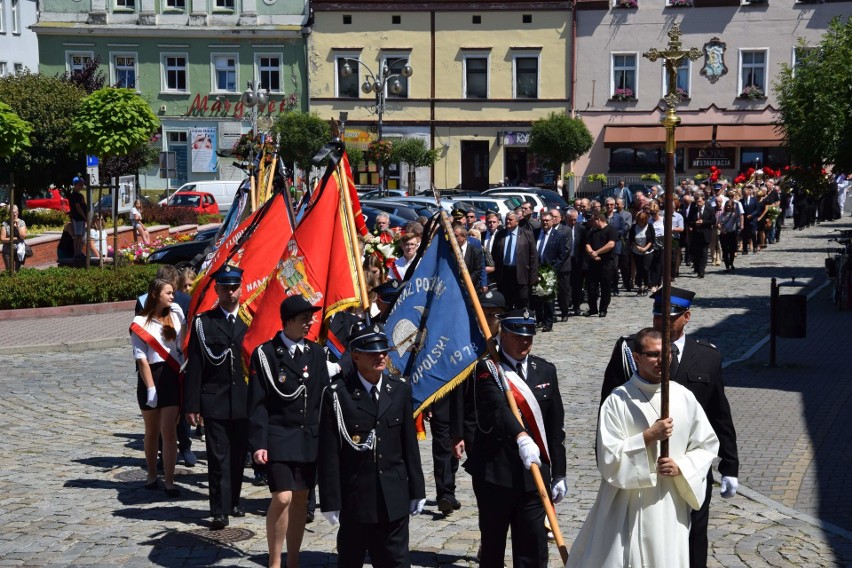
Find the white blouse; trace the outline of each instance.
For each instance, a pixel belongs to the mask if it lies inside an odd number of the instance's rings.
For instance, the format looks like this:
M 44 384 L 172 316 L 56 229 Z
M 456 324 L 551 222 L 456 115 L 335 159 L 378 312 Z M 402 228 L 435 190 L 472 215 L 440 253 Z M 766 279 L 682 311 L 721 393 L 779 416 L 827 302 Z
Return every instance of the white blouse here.
M 185 320 L 181 307 L 173 303 L 170 310 L 171 321 L 177 333 L 176 338 L 170 341 L 164 340 L 162 336 L 163 324 L 156 319 L 148 321 L 147 316 L 137 316 L 132 321 L 145 329 L 150 334 L 182 365 L 184 361 L 184 356 L 181 350 L 185 329 Z M 135 333 L 131 333 L 131 337 L 134 359 L 146 359 L 149 364 L 164 362 L 164 359 Z

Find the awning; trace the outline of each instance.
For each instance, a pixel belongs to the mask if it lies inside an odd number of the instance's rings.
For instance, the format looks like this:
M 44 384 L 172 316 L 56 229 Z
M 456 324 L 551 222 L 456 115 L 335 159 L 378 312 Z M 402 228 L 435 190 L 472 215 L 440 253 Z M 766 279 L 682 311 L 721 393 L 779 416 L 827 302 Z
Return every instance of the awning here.
M 617 126 L 607 125 L 604 134 L 604 146 L 624 145 L 665 144 L 666 130 L 662 125 L 646 126 Z M 691 143 L 711 143 L 713 126 L 681 126 L 676 129 L 676 140 L 680 143 L 686 142 Z
M 717 128 L 717 142 L 722 143 L 738 142 L 740 146 L 777 146 L 781 145 L 782 141 L 780 134 L 776 131 L 774 125 L 719 125 Z

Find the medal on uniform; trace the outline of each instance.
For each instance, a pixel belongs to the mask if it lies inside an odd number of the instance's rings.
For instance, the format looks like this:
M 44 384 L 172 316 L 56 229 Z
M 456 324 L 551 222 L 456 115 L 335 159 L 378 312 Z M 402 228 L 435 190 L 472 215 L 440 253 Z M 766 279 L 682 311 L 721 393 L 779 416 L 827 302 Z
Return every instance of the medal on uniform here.
M 303 369 L 302 376 L 304 379 L 308 379 L 309 377 L 308 368 L 307 364 Z
M 283 384 L 285 382 L 286 378 L 286 374 L 282 372 L 282 373 L 279 374 L 278 378 L 278 382 Z
M 361 439 L 360 435 L 353 435 L 351 438 L 354 443 L 360 443 Z

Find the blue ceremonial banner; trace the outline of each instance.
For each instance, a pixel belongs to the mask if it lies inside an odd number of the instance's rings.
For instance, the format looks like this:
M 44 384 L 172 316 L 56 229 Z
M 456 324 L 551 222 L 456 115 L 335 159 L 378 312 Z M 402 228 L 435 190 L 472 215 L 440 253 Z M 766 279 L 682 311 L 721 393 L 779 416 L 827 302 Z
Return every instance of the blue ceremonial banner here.
M 419 262 L 406 282 L 386 321 L 385 329 L 391 344 L 388 366 L 392 374 L 404 376 L 412 384 L 415 416 L 434 401 L 442 397 L 466 378 L 479 358 L 486 352 L 486 344 L 469 304 L 461 273 L 444 229 L 439 227 Z

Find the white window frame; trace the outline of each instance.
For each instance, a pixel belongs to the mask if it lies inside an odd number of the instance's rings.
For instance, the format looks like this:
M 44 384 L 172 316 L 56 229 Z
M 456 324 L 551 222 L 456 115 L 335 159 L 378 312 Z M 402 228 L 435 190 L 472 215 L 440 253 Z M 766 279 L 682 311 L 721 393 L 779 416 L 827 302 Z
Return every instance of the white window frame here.
M 21 0 L 10 0 L 10 9 L 11 29 L 11 33 L 15 35 L 21 35 L 21 19 L 19 5 Z
M 361 65 L 359 64 L 361 51 L 336 51 L 334 54 L 334 65 L 333 69 L 334 77 L 334 93 L 336 98 L 340 98 L 351 99 L 347 96 L 343 97 L 340 93 L 340 80 L 339 69 L 341 64 L 340 60 L 348 60 L 349 64 L 356 79 L 357 90 L 356 94 L 356 98 L 361 98 Z
M 541 74 L 542 69 L 541 62 L 541 51 L 537 50 L 533 51 L 525 50 L 512 50 L 512 98 L 520 100 L 541 100 Z M 536 97 L 519 99 L 517 91 L 517 60 L 520 58 L 533 58 L 537 60 L 536 85 Z
M 268 93 L 283 94 L 285 91 L 284 87 L 283 58 L 283 54 L 274 52 L 254 53 L 254 76 L 256 81 L 260 81 L 262 88 L 267 90 Z M 273 90 L 270 85 L 263 83 L 261 73 L 261 58 L 271 58 L 273 57 L 278 58 L 279 85 L 279 89 Z
M 8 71 L 8 63 L 5 61 L 0 61 L 0 77 L 4 77 L 7 75 Z
M 235 12 L 237 11 L 237 4 L 236 0 L 214 0 L 213 4 L 214 10 L 220 12 L 224 11 Z
M 186 6 L 187 0 L 164 0 L 163 7 L 164 11 L 169 12 L 183 12 L 186 10 Z M 178 7 L 177 2 L 179 2 L 183 5 L 179 6 Z
M 5 0 L 0 0 L 0 34 L 6 34 L 5 25 Z
M 211 94 L 236 94 L 240 92 L 240 76 L 239 71 L 240 67 L 239 54 L 236 52 L 212 52 L 210 56 L 211 84 Z M 235 75 L 234 90 L 220 89 L 218 83 L 217 78 L 216 58 L 234 58 L 234 73 Z
M 183 94 L 191 92 L 189 68 L 189 57 L 187 52 L 160 52 L 161 84 L 161 93 L 165 94 L 174 93 L 181 93 Z M 171 57 L 179 57 L 184 59 L 184 69 L 186 84 L 185 90 L 171 89 L 168 88 L 168 80 L 167 82 L 168 69 L 166 60 Z
M 14 62 L 16 63 L 13 63 L 13 72 L 16 76 L 22 74 L 24 70 L 24 66 L 23 63 L 18 62 Z
M 687 87 L 686 89 L 689 97 L 692 98 L 692 70 L 693 62 L 687 58 L 682 58 L 680 62 L 686 62 L 687 66 Z M 661 87 L 662 98 L 666 96 L 668 87 L 667 82 L 667 72 L 665 63 L 662 64 Z
M 608 99 L 612 98 L 616 89 L 614 76 L 616 69 L 614 57 L 619 56 L 634 56 L 634 65 L 632 68 L 634 72 L 634 79 L 633 98 L 638 100 L 639 94 L 639 78 L 639 52 L 623 52 L 619 51 L 610 53 L 610 59 L 609 88 Z M 626 66 L 624 69 L 628 69 Z
M 768 47 L 755 47 L 753 48 L 739 48 L 738 53 L 738 73 L 737 82 L 738 86 L 736 95 L 740 94 L 746 86 L 743 83 L 743 72 L 744 68 L 743 57 L 745 53 L 751 53 L 764 52 L 763 72 L 763 84 L 762 88 L 764 95 L 768 96 L 768 85 L 769 87 L 768 75 L 770 51 Z
M 115 10 L 123 12 L 134 12 L 136 9 L 136 0 L 114 0 L 115 4 Z
M 70 73 L 76 70 L 72 63 L 73 57 L 87 57 L 91 60 L 94 59 L 94 51 L 66 51 L 65 53 L 66 71 Z
M 134 62 L 133 65 L 134 69 L 135 83 L 133 88 L 137 93 L 141 92 L 139 88 L 139 78 L 138 53 L 134 52 L 126 52 L 123 51 L 119 52 L 109 52 L 109 61 L 110 85 L 116 85 L 118 81 L 117 75 L 117 69 L 116 58 L 121 57 L 132 57 Z
M 797 49 L 803 49 L 815 51 L 819 50 L 819 46 L 810 45 L 802 46 L 796 45 L 792 47 L 791 54 L 791 67 L 792 75 L 795 77 L 796 70 L 798 61 L 797 54 Z
M 400 52 L 382 52 L 380 65 L 381 65 L 382 70 L 386 64 L 402 59 L 406 60 L 406 65 L 411 65 L 411 51 L 402 51 Z M 405 95 L 400 95 L 392 93 L 391 88 L 392 81 L 388 81 L 385 86 L 385 97 L 392 99 L 401 99 L 403 100 L 411 98 L 411 86 L 410 77 L 406 78 L 401 75 L 399 78 L 406 81 L 406 90 Z
M 462 91 L 463 98 L 473 100 L 486 100 L 490 99 L 490 80 L 491 76 L 490 69 L 490 51 L 486 52 L 485 51 L 481 52 L 472 51 L 463 55 Z M 485 80 L 486 91 L 484 99 L 477 97 L 468 97 L 467 87 L 468 69 L 468 59 L 485 59 L 486 63 Z

